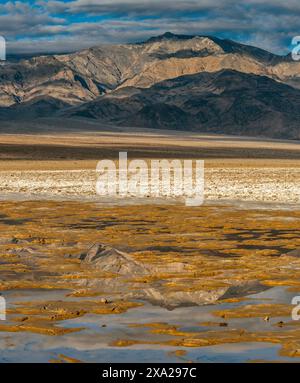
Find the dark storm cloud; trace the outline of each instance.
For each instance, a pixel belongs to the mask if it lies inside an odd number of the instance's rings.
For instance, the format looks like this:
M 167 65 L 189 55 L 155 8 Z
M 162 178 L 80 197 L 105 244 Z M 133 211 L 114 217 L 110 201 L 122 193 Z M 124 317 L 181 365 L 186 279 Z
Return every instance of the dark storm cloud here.
M 76 0 L 68 3 L 60 1 L 50 1 L 45 2 L 49 10 L 53 12 L 69 12 L 74 14 L 79 13 L 83 13 L 91 15 L 106 14 L 116 14 L 129 16 L 138 15 L 142 16 L 155 15 L 160 15 L 165 12 L 169 13 L 175 13 L 179 14 L 183 12 L 189 13 L 203 11 L 224 6 L 224 1 L 217 1 L 213 2 L 208 0 L 197 1 L 199 0 L 185 0 L 179 1 L 163 0 L 140 1 L 136 0 L 116 0 L 118 1 L 110 0 L 97 1 L 95 0 Z M 231 4 L 230 0 L 227 2 Z
M 42 26 L 58 25 L 66 21 L 62 18 L 56 17 L 44 12 L 42 9 L 33 8 L 27 3 L 17 2 L 13 2 L 0 2 L 0 34 L 8 38 L 12 35 L 12 37 L 32 34 L 39 37 L 38 29 Z
M 0 34 L 8 38 L 10 49 L 16 51 L 69 51 L 104 43 L 120 43 L 141 41 L 153 36 L 169 31 L 185 34 L 209 34 L 232 39 L 251 44 L 279 53 L 287 53 L 292 36 L 300 35 L 300 0 L 252 0 L 243 2 L 235 0 L 153 0 L 149 1 L 135 0 L 75 0 L 71 1 L 45 0 L 26 2 L 0 0 Z

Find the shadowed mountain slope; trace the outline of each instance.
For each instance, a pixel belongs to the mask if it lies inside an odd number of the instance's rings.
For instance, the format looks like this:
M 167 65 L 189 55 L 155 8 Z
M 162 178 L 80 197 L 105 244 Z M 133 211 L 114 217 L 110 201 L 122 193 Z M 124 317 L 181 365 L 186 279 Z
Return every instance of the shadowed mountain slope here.
M 69 108 L 63 113 L 65 117 L 83 117 L 97 119 L 110 122 L 118 125 L 139 127 L 175 129 L 241 135 L 296 139 L 300 139 L 300 91 L 289 86 L 275 81 L 267 77 L 248 74 L 230 70 L 224 70 L 214 73 L 203 73 L 184 76 L 162 82 L 145 89 L 135 89 L 129 88 L 116 91 L 104 97 L 77 107 Z

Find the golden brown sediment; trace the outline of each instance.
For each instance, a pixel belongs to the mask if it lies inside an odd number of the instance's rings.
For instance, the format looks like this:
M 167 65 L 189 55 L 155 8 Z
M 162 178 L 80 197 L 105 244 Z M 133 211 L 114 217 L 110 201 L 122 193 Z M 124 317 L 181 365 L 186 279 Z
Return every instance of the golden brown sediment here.
M 2 201 L 1 206 L 0 230 L 2 234 L 0 246 L 0 288 L 3 292 L 14 290 L 17 295 L 23 289 L 66 289 L 69 301 L 48 299 L 44 302 L 20 302 L 8 310 L 9 323 L 1 324 L 0 331 L 4 332 L 27 331 L 50 335 L 61 335 L 82 329 L 63 328 L 64 320 L 83 316 L 88 313 L 103 315 L 123 313 L 128 309 L 140 307 L 138 303 L 127 300 L 102 301 L 101 291 L 79 284 L 83 280 L 113 280 L 117 275 L 101 271 L 69 256 L 85 252 L 93 242 L 101 242 L 128 252 L 137 261 L 160 268 L 175 261 L 187 263 L 188 267 L 178 273 L 158 272 L 150 278 L 126 278 L 124 288 L 129 290 L 134 282 L 145 287 L 156 281 L 160 281 L 167 292 L 189 292 L 202 291 L 207 292 L 236 283 L 257 280 L 269 286 L 286 286 L 300 292 L 300 258 L 285 254 L 300 247 L 299 210 L 264 210 L 256 209 L 246 210 L 225 206 L 203 206 L 195 209 L 182 206 L 142 206 L 104 207 L 93 203 L 57 202 L 16 202 Z M 155 335 L 162 335 L 161 341 L 153 340 L 152 344 L 159 344 L 176 347 L 197 347 L 228 343 L 251 342 L 269 342 L 282 345 L 281 354 L 297 357 L 299 348 L 300 322 L 291 322 L 290 316 L 293 305 L 263 304 L 258 303 L 221 311 L 215 305 L 216 323 L 202 323 L 198 326 L 209 326 L 209 331 L 183 331 L 182 324 L 154 323 L 130 325 Z M 230 322 L 235 318 L 251 318 L 261 323 L 265 317 L 270 317 L 270 327 L 265 331 L 250 332 L 246 328 L 238 329 Z M 114 346 L 130 347 L 135 344 L 147 344 L 149 340 L 145 335 L 144 339 L 122 339 L 112 342 Z M 247 298 L 227 296 L 224 302 L 238 302 Z M 277 323 L 280 316 L 286 318 L 283 324 Z M 225 321 L 229 326 L 221 326 Z

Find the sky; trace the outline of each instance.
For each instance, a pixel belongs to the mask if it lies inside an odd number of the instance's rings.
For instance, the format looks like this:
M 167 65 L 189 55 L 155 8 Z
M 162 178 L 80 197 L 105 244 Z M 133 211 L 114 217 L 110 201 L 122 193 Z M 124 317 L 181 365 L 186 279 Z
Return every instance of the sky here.
M 194 35 L 211 35 L 257 46 L 278 54 L 288 54 L 291 48 L 290 44 L 293 37 L 300 35 L 300 0 L 250 0 L 246 1 L 228 0 L 98 0 L 46 0 L 12 1 L 0 0 L 0 35 L 7 40 L 8 54 L 21 53 L 70 52 L 97 45 L 111 43 L 128 43 L 144 41 L 150 37 L 159 35 L 169 31 L 174 33 Z

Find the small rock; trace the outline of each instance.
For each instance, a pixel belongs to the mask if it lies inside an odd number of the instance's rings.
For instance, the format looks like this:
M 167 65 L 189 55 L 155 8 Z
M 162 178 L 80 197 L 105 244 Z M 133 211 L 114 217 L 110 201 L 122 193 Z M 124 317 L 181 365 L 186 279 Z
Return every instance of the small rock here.
M 224 322 L 222 322 L 218 324 L 220 325 L 218 326 L 223 327 L 228 327 L 228 323 Z
M 300 258 L 300 249 L 294 249 L 296 250 L 289 251 L 289 252 L 284 254 L 285 256 L 289 256 L 293 257 Z

